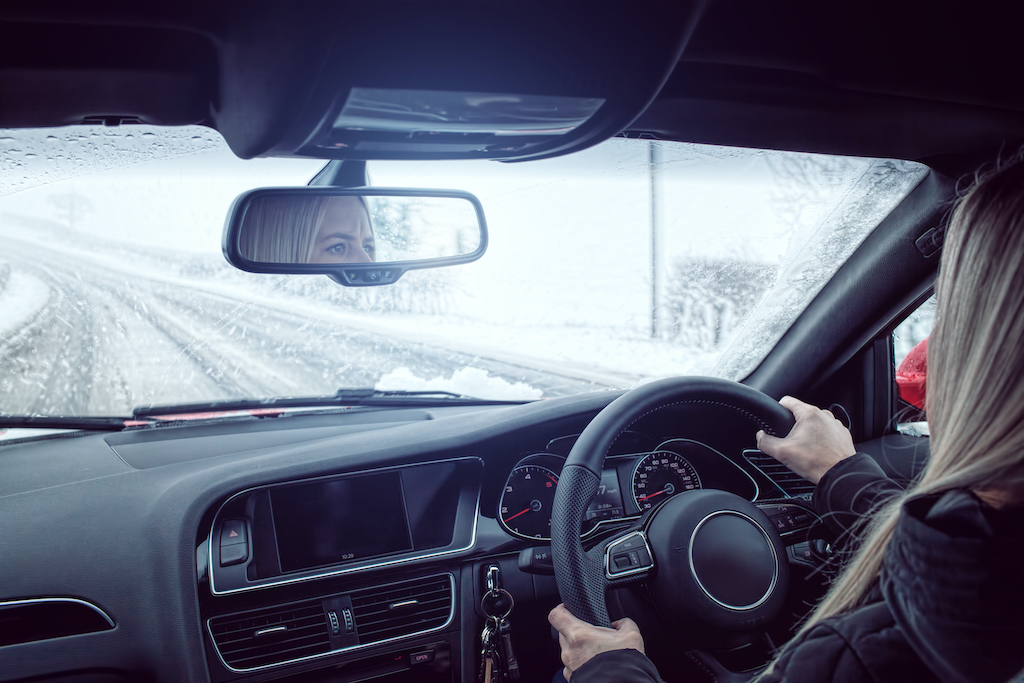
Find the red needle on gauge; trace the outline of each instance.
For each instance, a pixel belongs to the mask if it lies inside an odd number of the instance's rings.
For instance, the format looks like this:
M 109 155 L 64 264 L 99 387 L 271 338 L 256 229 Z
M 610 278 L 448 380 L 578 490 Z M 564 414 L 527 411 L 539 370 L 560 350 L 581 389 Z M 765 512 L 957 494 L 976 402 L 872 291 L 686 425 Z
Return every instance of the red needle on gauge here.
M 526 513 L 527 512 L 531 511 L 532 507 L 528 507 L 522 511 L 513 515 L 503 520 L 507 523 L 519 516 Z
M 666 492 L 664 488 L 654 493 L 643 496 L 639 499 L 641 501 L 660 495 Z

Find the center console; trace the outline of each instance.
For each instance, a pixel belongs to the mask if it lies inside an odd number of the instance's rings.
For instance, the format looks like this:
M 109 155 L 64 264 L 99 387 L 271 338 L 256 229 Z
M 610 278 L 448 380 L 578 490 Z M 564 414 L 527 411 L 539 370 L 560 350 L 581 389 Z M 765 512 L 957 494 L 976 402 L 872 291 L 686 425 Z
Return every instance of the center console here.
M 458 558 L 474 547 L 483 463 L 479 458 L 459 458 L 260 486 L 234 494 L 215 512 L 208 536 L 197 551 L 201 578 L 207 578 L 209 595 L 200 597 L 213 680 L 231 680 L 278 671 L 293 680 L 317 680 L 330 669 L 328 680 L 402 679 L 452 681 L 451 650 L 458 637 Z

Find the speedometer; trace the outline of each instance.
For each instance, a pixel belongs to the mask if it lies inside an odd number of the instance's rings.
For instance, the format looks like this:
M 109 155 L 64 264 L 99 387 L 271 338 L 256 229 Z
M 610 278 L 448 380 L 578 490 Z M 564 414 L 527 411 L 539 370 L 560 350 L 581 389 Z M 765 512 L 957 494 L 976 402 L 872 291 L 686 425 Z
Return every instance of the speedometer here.
M 684 458 L 674 452 L 658 451 L 644 456 L 635 467 L 632 480 L 633 495 L 640 512 L 648 510 L 670 496 L 689 490 L 702 488 L 695 468 Z
M 540 539 L 549 539 L 551 509 L 559 477 L 548 468 L 531 464 L 517 466 L 509 476 L 499 504 L 499 519 L 507 530 L 521 536 Z

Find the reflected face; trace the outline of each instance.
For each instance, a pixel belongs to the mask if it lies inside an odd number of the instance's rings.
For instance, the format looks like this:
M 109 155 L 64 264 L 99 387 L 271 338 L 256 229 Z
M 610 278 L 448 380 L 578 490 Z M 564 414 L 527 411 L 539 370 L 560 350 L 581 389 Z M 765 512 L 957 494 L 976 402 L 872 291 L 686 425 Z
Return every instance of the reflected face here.
M 375 241 L 366 207 L 358 197 L 336 197 L 330 199 L 313 244 L 308 263 L 367 263 L 375 261 Z

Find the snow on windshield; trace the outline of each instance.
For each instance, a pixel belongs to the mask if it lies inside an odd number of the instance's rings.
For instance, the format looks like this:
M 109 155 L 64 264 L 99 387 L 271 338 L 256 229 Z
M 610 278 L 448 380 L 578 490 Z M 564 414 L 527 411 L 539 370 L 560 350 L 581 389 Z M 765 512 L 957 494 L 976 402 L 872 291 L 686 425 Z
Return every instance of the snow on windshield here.
M 236 272 L 220 255 L 221 229 L 233 197 L 255 186 L 303 185 L 321 168 L 320 161 L 284 159 L 242 161 L 234 158 L 216 133 L 204 128 L 75 128 L 0 133 L 0 397 L 0 414 L 125 415 L 138 405 L 331 394 L 342 387 L 452 391 L 486 398 L 530 399 L 635 385 L 659 377 L 689 373 L 741 378 L 756 366 L 807 303 L 869 232 L 925 174 L 924 167 L 911 163 L 762 152 L 695 145 L 616 139 L 570 157 L 520 164 L 481 162 L 376 162 L 369 165 L 373 185 L 463 188 L 481 197 L 492 233 L 488 253 L 476 263 L 443 270 L 410 272 L 392 287 L 348 290 L 321 276 L 270 276 Z

